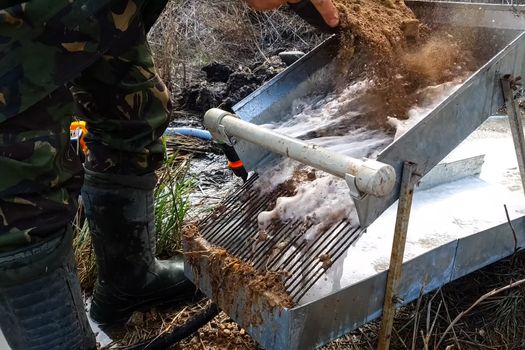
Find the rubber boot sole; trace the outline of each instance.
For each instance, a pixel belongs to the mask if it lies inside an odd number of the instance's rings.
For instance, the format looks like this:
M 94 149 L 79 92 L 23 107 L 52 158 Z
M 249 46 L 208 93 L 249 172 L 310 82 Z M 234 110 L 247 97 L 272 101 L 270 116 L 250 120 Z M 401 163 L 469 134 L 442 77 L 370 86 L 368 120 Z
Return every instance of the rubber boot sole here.
M 115 303 L 111 303 L 97 302 L 93 299 L 89 313 L 92 320 L 102 326 L 109 326 L 122 324 L 128 321 L 129 319 L 135 311 L 145 312 L 149 310 L 153 307 L 162 308 L 166 308 L 175 307 L 183 304 L 187 302 L 195 302 L 202 299 L 204 296 L 200 291 L 195 290 L 190 293 L 186 293 L 167 297 L 164 295 L 152 298 L 145 297 L 141 298 L 134 295 L 133 298 L 140 298 L 140 301 L 118 308 L 115 307 Z

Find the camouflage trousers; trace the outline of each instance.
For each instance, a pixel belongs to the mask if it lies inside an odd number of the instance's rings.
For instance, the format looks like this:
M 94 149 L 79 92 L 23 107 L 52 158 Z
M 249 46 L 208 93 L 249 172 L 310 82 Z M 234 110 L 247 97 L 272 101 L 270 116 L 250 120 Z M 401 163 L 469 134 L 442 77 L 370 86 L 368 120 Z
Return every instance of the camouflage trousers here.
M 14 249 L 43 239 L 70 223 L 76 213 L 78 195 L 82 184 L 82 167 L 69 141 L 69 125 L 74 115 L 87 122 L 88 134 L 86 141 L 89 150 L 84 167 L 97 172 L 131 175 L 141 175 L 156 170 L 163 161 L 163 149 L 160 138 L 168 123 L 167 116 L 169 97 L 166 87 L 158 77 L 145 35 L 165 4 L 165 0 L 58 0 L 6 1 L 11 5 L 3 5 L 0 0 L 0 252 Z

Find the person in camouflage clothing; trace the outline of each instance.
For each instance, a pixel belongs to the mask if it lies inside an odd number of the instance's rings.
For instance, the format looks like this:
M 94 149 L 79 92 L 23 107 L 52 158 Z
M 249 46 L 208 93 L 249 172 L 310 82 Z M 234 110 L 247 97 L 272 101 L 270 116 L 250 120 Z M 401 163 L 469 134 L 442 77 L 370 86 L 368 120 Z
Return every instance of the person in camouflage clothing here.
M 119 174 L 146 174 L 156 169 L 163 159 L 162 146 L 158 140 L 167 124 L 168 93 L 165 86 L 156 74 L 150 50 L 145 37 L 147 28 L 142 16 L 153 17 L 143 9 L 145 1 L 77 1 L 70 4 L 66 1 L 32 1 L 5 9 L 0 14 L 0 148 L 2 176 L 0 182 L 0 251 L 45 237 L 68 223 L 76 209 L 76 199 L 82 182 L 80 165 L 69 146 L 69 126 L 74 109 L 72 95 L 76 103 L 76 114 L 88 122 L 90 132 L 87 141 L 90 150 L 86 167 L 90 171 Z M 157 8 L 164 6 L 161 0 Z
M 0 315 L 0 325 L 11 347 L 15 349 L 95 349 L 95 341 L 85 315 L 71 250 L 71 223 L 76 211 L 78 198 L 83 181 L 83 169 L 69 141 L 69 127 L 73 113 L 88 122 L 89 133 L 86 142 L 90 150 L 85 165 L 84 202 L 96 252 L 99 275 L 91 309 L 93 317 L 103 324 L 126 318 L 136 306 L 166 298 L 184 298 L 195 291 L 183 275 L 181 259 L 159 262 L 154 257 L 152 190 L 155 183 L 154 171 L 163 161 L 163 149 L 159 138 L 167 125 L 168 91 L 156 73 L 146 34 L 165 4 L 164 0 L 89 1 L 34 0 L 25 2 L 9 1 L 0 9 Z
M 72 252 L 72 221 L 77 209 L 77 200 L 81 191 L 97 260 L 98 276 L 90 312 L 95 321 L 106 324 L 125 320 L 138 307 L 186 298 L 196 291 L 184 277 L 181 257 L 166 261 L 155 260 L 155 235 L 153 221 L 153 191 L 156 181 L 154 171 L 161 165 L 164 155 L 160 138 L 168 124 L 169 95 L 165 85 L 157 75 L 146 35 L 168 0 L 0 0 L 0 326 L 12 349 L 95 349 L 95 341 L 86 318 Z M 87 121 L 89 132 L 85 141 L 89 149 L 83 169 L 69 141 L 69 127 L 73 114 Z M 312 1 L 330 25 L 336 25 L 337 13 L 331 1 Z M 246 0 L 255 9 L 268 9 L 280 6 L 284 0 Z

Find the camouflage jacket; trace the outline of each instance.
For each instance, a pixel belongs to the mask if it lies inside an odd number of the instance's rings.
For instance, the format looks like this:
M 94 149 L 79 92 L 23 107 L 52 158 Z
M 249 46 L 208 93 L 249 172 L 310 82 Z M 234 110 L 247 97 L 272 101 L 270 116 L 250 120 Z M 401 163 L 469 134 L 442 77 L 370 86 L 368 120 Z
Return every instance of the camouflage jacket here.
M 168 0 L 135 0 L 131 1 L 113 0 L 34 0 L 30 1 L 10 0 L 0 0 L 0 123 L 25 110 L 59 87 L 78 76 L 81 72 L 102 57 L 109 48 L 118 49 L 120 36 L 138 15 L 147 27 L 151 27 Z

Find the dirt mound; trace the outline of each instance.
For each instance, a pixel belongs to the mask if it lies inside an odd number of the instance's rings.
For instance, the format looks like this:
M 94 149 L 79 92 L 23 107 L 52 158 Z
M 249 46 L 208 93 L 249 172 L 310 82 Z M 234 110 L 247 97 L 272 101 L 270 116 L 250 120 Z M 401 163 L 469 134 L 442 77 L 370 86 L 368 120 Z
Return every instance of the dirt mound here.
M 355 44 L 361 46 L 367 47 L 377 59 L 383 60 L 387 60 L 396 55 L 405 48 L 407 39 L 412 38 L 417 39 L 419 26 L 419 22 L 414 14 L 405 4 L 402 0 L 336 0 L 336 5 L 341 15 L 341 27 L 344 32 L 350 32 L 356 39 Z M 350 45 L 354 45 L 353 38 L 348 37 L 345 41 L 351 41 Z
M 366 79 L 373 83 L 374 89 L 368 97 L 375 110 L 374 115 L 370 117 L 371 127 L 386 126 L 387 116 L 406 120 L 408 109 L 419 102 L 418 92 L 425 87 L 452 80 L 455 76 L 463 74 L 472 67 L 470 53 L 462 48 L 456 39 L 447 33 L 431 32 L 429 28 L 419 22 L 414 14 L 402 0 L 334 0 L 341 14 L 340 47 L 338 57 L 338 88 L 345 88 L 349 82 L 357 79 Z

